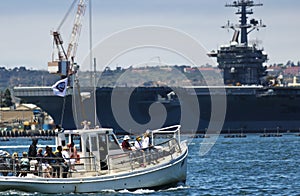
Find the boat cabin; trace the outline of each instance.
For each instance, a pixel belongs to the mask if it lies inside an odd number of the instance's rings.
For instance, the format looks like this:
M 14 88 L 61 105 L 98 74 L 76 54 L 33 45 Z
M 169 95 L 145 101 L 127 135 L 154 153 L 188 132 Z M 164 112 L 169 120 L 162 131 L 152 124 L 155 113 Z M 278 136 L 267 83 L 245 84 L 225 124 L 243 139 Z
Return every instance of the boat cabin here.
M 87 171 L 92 170 L 107 170 L 107 156 L 111 155 L 124 153 L 120 146 L 118 141 L 112 129 L 104 128 L 99 128 L 95 129 L 91 129 L 71 130 L 64 130 L 63 132 L 59 132 L 56 138 L 56 146 L 64 146 L 68 144 L 73 143 L 75 147 L 80 158 L 80 161 L 76 161 L 76 165 L 83 165 L 85 168 L 81 168 Z M 91 168 L 92 166 L 94 167 L 96 166 L 98 168 Z

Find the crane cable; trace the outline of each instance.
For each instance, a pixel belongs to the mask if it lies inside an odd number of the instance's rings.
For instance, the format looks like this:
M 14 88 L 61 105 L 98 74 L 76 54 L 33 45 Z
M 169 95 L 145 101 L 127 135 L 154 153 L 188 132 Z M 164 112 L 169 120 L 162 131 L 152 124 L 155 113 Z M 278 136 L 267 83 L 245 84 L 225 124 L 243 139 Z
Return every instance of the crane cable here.
M 66 13 L 63 19 L 59 25 L 57 29 L 58 32 L 63 25 L 70 14 L 72 10 L 73 8 L 74 10 L 75 5 L 77 1 L 78 0 L 74 0 L 73 2 Z

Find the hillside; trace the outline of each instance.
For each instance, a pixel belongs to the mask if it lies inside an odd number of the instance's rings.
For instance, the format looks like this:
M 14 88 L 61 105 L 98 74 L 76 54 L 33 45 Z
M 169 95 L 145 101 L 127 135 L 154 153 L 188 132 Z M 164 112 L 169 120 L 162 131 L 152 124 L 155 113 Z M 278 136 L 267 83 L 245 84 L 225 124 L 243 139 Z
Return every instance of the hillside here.
M 220 77 L 220 73 L 222 74 L 218 68 L 207 65 L 199 67 L 194 67 L 183 65 L 179 66 L 175 65 L 173 66 L 150 66 L 135 68 L 131 67 L 126 69 L 119 67 L 112 69 L 106 67 L 104 71 L 98 72 L 96 74 L 97 81 L 97 86 L 170 86 L 203 85 L 207 83 L 201 75 L 205 72 L 206 78 L 212 85 L 216 79 Z M 51 86 L 61 78 L 59 76 L 51 74 L 44 70 L 32 70 L 22 66 L 20 67 L 16 67 L 12 69 L 8 69 L 4 67 L 0 67 L 0 91 L 4 92 L 7 89 L 11 89 L 17 86 Z M 282 74 L 285 83 L 292 82 L 294 76 L 300 76 L 300 63 L 296 65 L 289 65 L 288 63 L 285 65 L 274 65 L 268 66 L 268 75 L 275 78 Z M 87 71 L 80 71 L 79 76 L 80 86 L 89 86 L 93 84 L 93 77 L 94 73 Z
M 47 71 L 37 70 L 30 70 L 25 68 L 27 67 L 16 67 L 12 69 L 8 69 L 4 67 L 0 67 L 0 90 L 2 91 L 8 88 L 10 89 L 16 86 L 47 86 L 54 84 L 59 78 L 58 76 L 49 74 Z

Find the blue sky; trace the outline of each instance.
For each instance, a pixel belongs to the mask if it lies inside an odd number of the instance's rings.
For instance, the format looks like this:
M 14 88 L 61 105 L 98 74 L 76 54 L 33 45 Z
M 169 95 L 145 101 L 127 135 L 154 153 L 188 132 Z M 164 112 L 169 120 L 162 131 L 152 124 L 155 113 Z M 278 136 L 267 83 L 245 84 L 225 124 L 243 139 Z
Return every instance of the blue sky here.
M 186 33 L 194 38 L 200 43 L 209 51 L 217 49 L 220 45 L 228 43 L 232 36 L 232 32 L 219 28 L 229 20 L 234 23 L 239 19 L 234 14 L 237 9 L 231 8 L 225 8 L 224 4 L 232 1 L 228 0 L 110 0 L 93 0 L 93 44 L 95 45 L 115 32 L 125 29 L 142 25 L 156 25 L 172 27 Z M 47 62 L 51 60 L 52 46 L 52 38 L 49 31 L 56 29 L 73 0 L 10 0 L 8 1 L 1 1 L 0 14 L 0 23 L 1 27 L 0 38 L 0 66 L 12 67 L 24 65 L 29 68 L 36 69 L 47 69 Z M 284 63 L 291 60 L 296 62 L 300 60 L 300 38 L 299 34 L 300 28 L 300 1 L 296 0 L 258 0 L 255 2 L 262 2 L 265 6 L 254 8 L 255 14 L 249 17 L 263 20 L 267 27 L 251 34 L 249 38 L 262 40 L 261 45 L 269 56 L 269 60 L 268 64 L 275 63 Z M 153 51 L 143 51 L 145 52 L 126 55 L 112 62 L 112 66 L 117 65 L 121 65 L 124 67 L 151 59 L 155 56 L 160 56 L 163 61 L 172 64 L 181 64 L 188 63 L 183 59 L 172 56 L 165 52 L 159 50 Z M 77 56 L 77 61 L 79 62 L 86 57 L 88 50 L 88 16 L 86 13 L 83 23 L 83 29 L 81 34 Z M 73 16 L 63 28 L 61 32 L 65 42 L 68 42 L 73 18 Z M 140 58 L 133 58 L 133 56 L 140 56 Z

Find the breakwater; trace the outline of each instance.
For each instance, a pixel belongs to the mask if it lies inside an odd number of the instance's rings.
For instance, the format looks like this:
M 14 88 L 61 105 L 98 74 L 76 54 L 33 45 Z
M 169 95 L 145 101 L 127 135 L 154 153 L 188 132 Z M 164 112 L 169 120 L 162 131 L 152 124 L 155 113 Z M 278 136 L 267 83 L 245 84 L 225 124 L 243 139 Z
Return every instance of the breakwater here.
M 35 136 L 50 137 L 55 136 L 55 131 L 53 130 L 36 130 L 34 131 L 30 130 L 26 130 L 14 129 L 16 130 L 11 130 L 9 131 L 5 130 L 1 130 L 0 133 L 0 137 L 29 137 Z

